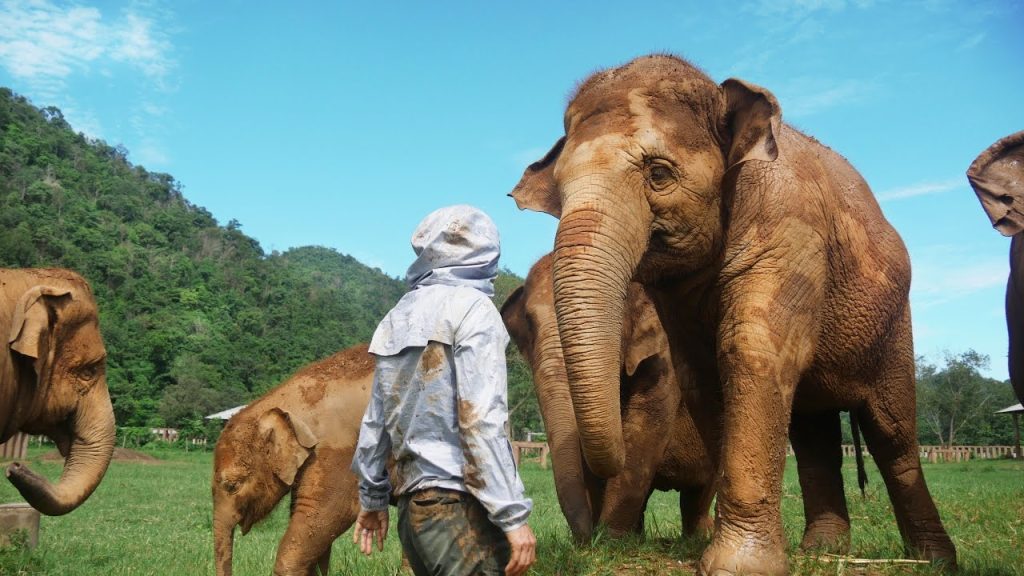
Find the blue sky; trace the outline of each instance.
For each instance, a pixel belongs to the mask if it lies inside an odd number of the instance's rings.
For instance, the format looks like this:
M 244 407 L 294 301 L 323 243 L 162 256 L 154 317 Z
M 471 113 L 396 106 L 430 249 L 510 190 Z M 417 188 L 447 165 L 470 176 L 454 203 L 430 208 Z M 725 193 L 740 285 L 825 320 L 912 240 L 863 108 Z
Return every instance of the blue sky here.
M 222 224 L 234 219 L 268 251 L 310 244 L 328 245 L 398 277 L 412 258 L 408 238 L 420 218 L 437 206 L 466 202 L 490 212 L 502 230 L 504 265 L 520 274 L 551 247 L 556 222 L 547 215 L 518 211 L 507 195 L 528 163 L 540 157 L 559 135 L 566 96 L 589 73 L 646 53 L 668 51 L 687 57 L 719 81 L 735 76 L 767 87 L 779 98 L 785 119 L 842 153 L 862 172 L 910 249 L 914 268 L 912 298 L 917 352 L 938 363 L 944 354 L 973 348 L 992 356 L 990 376 L 1006 378 L 1003 300 L 1009 241 L 991 229 L 963 174 L 973 158 L 996 139 L 1024 128 L 1024 74 L 1018 57 L 1024 53 L 1024 5 L 1020 2 L 805 0 L 724 3 L 382 2 L 67 2 L 56 0 L 0 1 L 0 82 L 41 106 L 57 105 L 77 131 L 128 147 L 132 162 L 176 176 L 191 202 L 208 208 Z

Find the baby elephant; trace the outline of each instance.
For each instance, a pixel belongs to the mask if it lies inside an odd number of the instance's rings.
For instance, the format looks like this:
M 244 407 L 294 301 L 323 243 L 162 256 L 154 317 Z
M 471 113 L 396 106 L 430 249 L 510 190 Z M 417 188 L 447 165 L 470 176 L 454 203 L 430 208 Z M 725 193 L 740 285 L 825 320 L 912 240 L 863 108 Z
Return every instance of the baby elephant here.
M 626 447 L 626 463 L 622 472 L 606 481 L 593 474 L 583 460 L 573 404 L 571 399 L 553 300 L 551 254 L 540 259 L 532 268 L 523 287 L 514 291 L 500 311 L 510 334 L 531 368 L 552 455 L 557 497 L 576 542 L 590 541 L 595 522 L 605 526 L 612 535 L 642 531 L 644 509 L 652 489 L 679 490 L 683 534 L 710 533 L 713 524 L 708 511 L 714 494 L 716 423 L 689 410 L 697 404 L 701 391 L 690 384 L 686 367 L 673 367 L 668 341 L 653 305 L 640 284 L 631 283 L 624 316 L 621 356 L 622 431 Z
M 349 470 L 358 435 L 360 422 L 369 400 L 374 372 L 374 359 L 364 344 L 340 352 L 305 367 L 230 419 L 216 445 L 212 488 L 214 508 L 214 546 L 217 576 L 229 576 L 232 572 L 233 529 L 239 524 L 244 535 L 255 524 L 267 516 L 286 493 L 292 493 L 291 514 L 288 527 L 278 546 L 274 574 L 316 574 L 316 568 L 327 575 L 332 543 L 354 522 L 359 510 L 357 479 Z

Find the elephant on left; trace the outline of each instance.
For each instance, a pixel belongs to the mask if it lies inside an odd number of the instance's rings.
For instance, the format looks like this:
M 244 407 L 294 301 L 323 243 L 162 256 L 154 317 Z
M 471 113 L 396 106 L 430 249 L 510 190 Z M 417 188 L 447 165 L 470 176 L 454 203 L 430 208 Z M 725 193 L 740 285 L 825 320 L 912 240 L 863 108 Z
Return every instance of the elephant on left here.
M 240 525 L 243 535 L 269 514 L 286 493 L 291 493 L 290 522 L 278 546 L 274 574 L 303 575 L 327 574 L 332 543 L 352 525 L 359 511 L 357 479 L 350 468 L 363 414 L 370 398 L 375 362 L 364 343 L 339 352 L 327 358 L 305 366 L 287 380 L 233 416 L 223 430 L 215 448 L 212 489 L 214 518 L 213 527 L 216 572 L 218 576 L 228 576 L 232 573 L 233 537 L 235 527 Z
M 44 435 L 52 439 L 66 460 L 61 478 L 54 485 L 17 461 L 8 467 L 5 474 L 30 505 L 46 515 L 62 515 L 74 510 L 90 496 L 103 478 L 111 459 L 115 442 L 114 416 L 106 380 L 106 353 L 100 332 L 97 306 L 88 283 L 76 273 L 59 269 L 0 269 L 0 333 L 6 336 L 4 353 L 0 355 L 0 443 L 19 432 Z

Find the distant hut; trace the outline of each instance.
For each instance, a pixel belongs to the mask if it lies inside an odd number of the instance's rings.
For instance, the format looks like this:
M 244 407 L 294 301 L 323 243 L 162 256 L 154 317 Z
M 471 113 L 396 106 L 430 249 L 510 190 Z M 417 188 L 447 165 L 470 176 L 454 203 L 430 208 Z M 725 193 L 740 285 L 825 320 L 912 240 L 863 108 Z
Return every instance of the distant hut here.
M 1024 458 L 1024 454 L 1022 454 L 1021 444 L 1020 421 L 1021 414 L 1024 414 L 1024 405 L 1018 402 L 1018 404 L 1005 408 L 996 412 L 998 414 L 1011 414 L 1014 420 L 1015 436 L 1015 448 L 1014 457 L 1018 459 Z

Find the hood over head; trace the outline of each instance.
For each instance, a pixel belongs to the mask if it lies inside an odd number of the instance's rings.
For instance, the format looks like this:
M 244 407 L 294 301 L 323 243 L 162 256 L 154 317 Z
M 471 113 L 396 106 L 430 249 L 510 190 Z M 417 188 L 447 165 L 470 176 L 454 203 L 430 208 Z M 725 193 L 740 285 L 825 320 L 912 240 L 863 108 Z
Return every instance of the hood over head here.
M 406 280 L 411 289 L 434 285 L 464 286 L 473 287 L 490 296 L 494 294 L 493 282 L 497 275 L 500 252 L 500 241 L 497 228 L 488 215 L 478 209 L 468 205 L 455 205 L 435 210 L 423 219 L 412 236 L 411 242 L 417 257 L 407 271 Z

